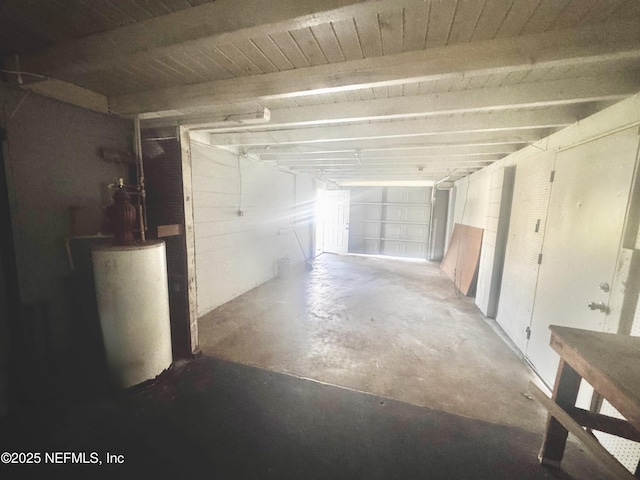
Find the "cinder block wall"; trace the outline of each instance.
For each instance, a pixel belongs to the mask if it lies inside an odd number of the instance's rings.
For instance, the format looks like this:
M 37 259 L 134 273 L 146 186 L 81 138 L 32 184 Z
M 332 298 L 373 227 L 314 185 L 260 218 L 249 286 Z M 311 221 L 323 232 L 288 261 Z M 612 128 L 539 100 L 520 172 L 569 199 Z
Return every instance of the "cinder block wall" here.
M 284 172 L 223 150 L 192 141 L 191 146 L 198 314 L 201 316 L 274 277 L 278 259 L 288 255 L 293 265 L 302 263 L 304 258 L 293 234 L 292 221 L 296 222 L 296 231 L 307 256 L 312 256 L 312 218 L 315 184 L 311 177 Z
M 515 331 L 510 326 L 515 316 L 531 315 L 537 280 L 537 257 L 542 247 L 547 207 L 550 189 L 549 175 L 552 168 L 554 151 L 597 138 L 638 121 L 637 106 L 640 102 L 640 93 L 542 140 L 537 145 L 529 146 L 455 183 L 455 208 L 453 221 L 485 229 L 479 270 L 476 303 L 483 313 L 487 313 L 489 289 L 495 269 L 494 255 L 497 222 L 495 217 L 500 208 L 502 186 L 500 179 L 505 168 L 515 166 L 516 178 L 509 229 L 511 259 L 507 257 L 504 264 L 505 276 L 509 275 L 512 281 L 502 284 L 501 297 L 496 319 L 519 348 L 523 349 L 526 341 L 524 331 Z M 535 219 L 541 219 L 540 228 L 534 232 Z M 608 328 L 615 332 L 617 325 L 616 321 L 612 321 Z

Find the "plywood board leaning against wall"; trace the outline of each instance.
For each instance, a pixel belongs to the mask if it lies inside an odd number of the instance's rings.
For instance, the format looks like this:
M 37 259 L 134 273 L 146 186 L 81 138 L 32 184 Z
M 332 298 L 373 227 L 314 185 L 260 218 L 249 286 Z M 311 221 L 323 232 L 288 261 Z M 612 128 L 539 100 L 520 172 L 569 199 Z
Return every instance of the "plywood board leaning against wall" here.
M 473 293 L 477 279 L 477 273 L 484 229 L 469 226 L 456 223 L 454 227 L 447 251 L 441 264 L 441 268 L 454 283 L 457 289 L 465 295 L 469 295 Z

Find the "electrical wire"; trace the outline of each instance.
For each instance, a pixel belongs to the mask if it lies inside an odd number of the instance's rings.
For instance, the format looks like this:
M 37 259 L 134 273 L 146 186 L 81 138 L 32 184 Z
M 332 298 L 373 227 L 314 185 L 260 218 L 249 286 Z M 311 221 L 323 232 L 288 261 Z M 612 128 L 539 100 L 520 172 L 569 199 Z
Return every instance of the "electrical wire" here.
M 51 77 L 35 73 L 23 71 L 0 69 L 0 72 L 5 73 L 19 75 L 33 76 L 34 77 L 43 79 L 48 80 L 52 80 L 52 78 Z
M 12 120 L 14 116 L 20 108 L 22 105 L 27 96 L 29 95 L 30 91 L 27 91 L 22 97 L 18 104 L 11 114 L 8 119 L 8 121 Z

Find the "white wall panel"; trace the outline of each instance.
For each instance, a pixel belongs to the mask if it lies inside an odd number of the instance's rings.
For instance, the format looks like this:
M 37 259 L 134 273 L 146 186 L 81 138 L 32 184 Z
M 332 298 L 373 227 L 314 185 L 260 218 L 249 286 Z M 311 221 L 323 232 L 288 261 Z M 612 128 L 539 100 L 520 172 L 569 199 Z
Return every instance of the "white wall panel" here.
M 484 183 L 485 194 L 473 188 L 483 184 L 482 178 L 501 168 L 515 167 L 515 182 L 497 320 L 522 352 L 526 352 L 527 344 L 525 328 L 529 325 L 538 281 L 538 254 L 542 252 L 544 233 L 551 185 L 549 178 L 555 159 L 555 152 L 579 145 L 597 144 L 599 140 L 623 129 L 640 126 L 640 93 L 575 124 L 511 155 L 471 175 L 470 179 L 464 179 L 456 182 L 452 199 L 453 221 L 483 228 L 493 228 L 493 209 L 489 204 L 497 200 L 497 193 L 492 193 L 491 189 L 497 189 L 497 182 Z M 598 438 L 606 448 L 626 465 L 633 468 L 640 456 L 638 445 L 598 432 Z M 481 283 L 483 276 L 493 276 L 496 269 L 495 255 L 492 269 L 484 260 L 479 274 Z M 636 311 L 631 335 L 640 335 L 640 312 Z M 605 401 L 601 412 L 612 415 L 617 415 L 613 407 Z M 613 283 L 624 283 L 626 279 L 623 272 L 617 272 Z M 483 246 L 483 260 L 491 245 L 490 235 L 484 235 L 488 240 Z M 612 312 L 620 306 L 611 304 Z M 619 191 L 612 191 L 611 195 L 620 195 Z
M 491 283 L 491 274 L 493 266 L 494 256 L 496 245 L 496 239 L 502 192 L 503 169 L 494 169 L 488 170 L 486 175 L 489 189 L 487 199 L 486 213 L 480 261 L 476 294 L 476 303 L 482 312 L 487 316 Z
M 454 222 L 479 228 L 485 228 L 491 177 L 492 168 L 486 168 L 475 173 L 456 182 L 456 196 L 454 206 Z
M 525 327 L 521 328 L 516 324 L 525 316 L 530 319 L 537 274 L 537 256 L 541 250 L 543 231 L 543 224 L 538 233 L 534 233 L 536 220 L 540 217 L 542 224 L 548 203 L 550 173 L 553 156 L 533 149 L 533 154 L 523 155 L 518 162 L 515 155 L 493 164 L 456 183 L 454 202 L 454 222 L 484 229 L 476 292 L 476 304 L 485 315 L 495 315 L 495 306 L 491 304 L 491 296 L 493 276 L 496 269 L 495 260 L 500 213 L 502 207 L 504 168 L 517 162 L 515 191 L 511 213 L 506 255 L 510 260 L 505 267 L 502 285 L 507 287 L 501 291 L 501 304 L 498 308 L 497 321 L 523 351 L 526 346 Z
M 481 262 L 483 297 L 484 306 L 480 308 L 489 318 L 496 318 L 500 295 L 504 268 L 504 264 L 509 230 L 516 166 L 505 166 L 504 168 L 496 169 L 492 176 L 492 192 L 500 192 L 500 197 L 489 195 L 492 200 L 492 206 L 487 217 L 487 233 L 483 239 L 488 247 L 482 251 Z
M 640 121 L 637 113 L 640 103 L 639 94 L 550 136 L 495 163 L 456 182 L 451 198 L 452 222 L 465 224 L 485 229 L 476 302 L 482 310 L 485 305 L 487 287 L 496 269 L 495 260 L 491 266 L 491 251 L 496 240 L 491 230 L 496 226 L 495 219 L 499 187 L 497 177 L 492 182 L 490 177 L 499 169 L 509 166 L 516 166 L 516 183 L 513 196 L 514 206 L 518 202 L 518 208 L 511 212 L 507 250 L 497 320 L 522 350 L 526 349 L 526 338 L 525 327 L 530 319 L 537 277 L 538 255 L 541 251 L 550 184 L 549 179 L 554 152 L 560 149 L 565 149 Z M 535 229 L 538 218 L 541 222 L 537 233 Z
M 294 235 L 291 222 L 296 221 L 296 231 L 307 256 L 312 257 L 313 203 L 315 196 L 315 183 L 306 175 L 294 175 L 261 165 L 222 150 L 192 142 L 192 176 L 194 211 L 198 315 L 201 316 L 273 277 L 277 260 L 288 254 L 294 264 L 305 260 Z
M 476 295 L 476 303 L 486 316 L 489 293 L 489 286 L 491 277 L 488 265 L 492 265 L 493 251 L 495 247 L 495 228 L 492 230 L 487 218 L 492 215 L 497 216 L 495 209 L 499 210 L 499 202 L 495 205 L 491 200 L 494 191 L 501 192 L 501 185 L 496 186 L 494 176 L 502 171 L 503 168 L 489 167 L 461 180 L 456 183 L 454 207 L 454 223 L 458 223 L 484 229 L 480 261 L 478 269 L 478 275 Z

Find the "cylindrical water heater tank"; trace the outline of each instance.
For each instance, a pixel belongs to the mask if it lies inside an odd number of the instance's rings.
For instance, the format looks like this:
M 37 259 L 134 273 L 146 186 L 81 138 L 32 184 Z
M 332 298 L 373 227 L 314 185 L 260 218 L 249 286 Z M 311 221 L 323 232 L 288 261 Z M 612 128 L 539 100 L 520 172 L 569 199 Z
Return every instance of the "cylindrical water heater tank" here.
M 105 347 L 110 380 L 114 388 L 126 388 L 156 377 L 171 365 L 172 359 L 169 304 L 165 245 L 164 241 L 147 241 L 143 244 L 127 246 L 97 245 L 93 247 L 92 252 L 99 318 Z

